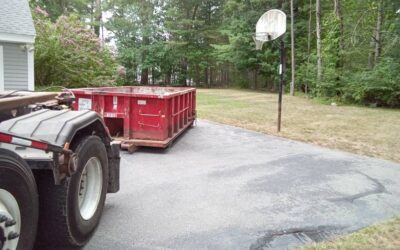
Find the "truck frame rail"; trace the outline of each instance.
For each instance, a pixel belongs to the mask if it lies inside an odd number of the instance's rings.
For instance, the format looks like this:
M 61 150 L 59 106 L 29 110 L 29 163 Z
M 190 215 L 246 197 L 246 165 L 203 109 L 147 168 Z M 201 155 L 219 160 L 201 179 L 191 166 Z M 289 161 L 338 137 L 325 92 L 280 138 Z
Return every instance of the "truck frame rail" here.
M 68 148 L 70 144 L 66 143 L 63 147 L 44 141 L 25 137 L 4 131 L 0 131 L 0 142 L 25 147 L 42 150 L 48 152 L 53 152 L 53 160 L 55 164 L 55 169 L 52 170 L 55 171 L 55 183 L 59 184 L 62 179 L 67 176 L 71 176 L 76 170 L 76 155 Z

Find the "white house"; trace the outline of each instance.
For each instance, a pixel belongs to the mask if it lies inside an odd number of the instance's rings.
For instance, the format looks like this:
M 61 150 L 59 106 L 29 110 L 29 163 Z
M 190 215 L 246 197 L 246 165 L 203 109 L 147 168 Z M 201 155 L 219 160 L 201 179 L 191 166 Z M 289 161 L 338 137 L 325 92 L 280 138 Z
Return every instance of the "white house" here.
M 36 34 L 32 18 L 28 0 L 0 0 L 0 91 L 5 90 L 34 90 L 34 42 Z

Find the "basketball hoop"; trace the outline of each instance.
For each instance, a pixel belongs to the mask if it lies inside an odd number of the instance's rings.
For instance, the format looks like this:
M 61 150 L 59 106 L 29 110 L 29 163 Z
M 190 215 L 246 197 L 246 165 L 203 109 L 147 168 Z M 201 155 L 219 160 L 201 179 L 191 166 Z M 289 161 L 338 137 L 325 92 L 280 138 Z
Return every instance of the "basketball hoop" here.
M 280 10 L 274 9 L 266 12 L 260 17 L 256 25 L 256 32 L 253 39 L 256 44 L 256 50 L 261 50 L 264 43 L 270 41 L 274 40 L 282 35 L 286 32 L 286 17 L 285 13 Z
M 262 50 L 263 45 L 265 41 L 257 40 L 256 36 L 253 36 L 253 39 L 256 45 L 256 50 Z
M 283 35 L 286 31 L 286 15 L 282 10 L 273 9 L 264 13 L 259 19 L 256 25 L 256 31 L 253 37 L 253 39 L 256 45 L 256 50 L 261 50 L 265 42 L 272 41 L 278 38 Z M 279 85 L 278 106 L 278 114 L 277 131 L 280 132 L 281 128 L 281 119 L 282 103 L 282 99 L 284 83 L 284 43 L 283 39 L 280 39 L 280 62 L 279 69 L 280 81 Z
M 254 34 L 253 39 L 256 45 L 256 50 L 261 50 L 264 43 L 272 40 L 273 34 L 265 32 L 257 32 L 259 33 L 255 33 L 255 36 Z

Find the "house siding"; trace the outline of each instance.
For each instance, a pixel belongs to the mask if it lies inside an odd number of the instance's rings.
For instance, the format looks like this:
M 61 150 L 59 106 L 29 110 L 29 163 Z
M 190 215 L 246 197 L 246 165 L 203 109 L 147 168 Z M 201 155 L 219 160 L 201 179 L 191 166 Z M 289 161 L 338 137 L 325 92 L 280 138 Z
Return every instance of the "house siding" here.
M 28 58 L 27 51 L 21 48 L 21 44 L 1 44 L 3 47 L 3 54 L 4 90 L 28 90 Z

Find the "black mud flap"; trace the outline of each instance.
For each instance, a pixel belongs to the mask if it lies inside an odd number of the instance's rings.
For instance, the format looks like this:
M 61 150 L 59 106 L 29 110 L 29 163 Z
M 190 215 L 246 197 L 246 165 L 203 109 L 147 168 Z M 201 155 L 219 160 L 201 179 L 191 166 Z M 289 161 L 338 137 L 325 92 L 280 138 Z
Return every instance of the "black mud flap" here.
M 109 175 L 109 181 L 108 186 L 107 193 L 115 193 L 119 191 L 120 187 L 120 144 L 111 144 L 111 145 L 108 151 L 108 155 Z

